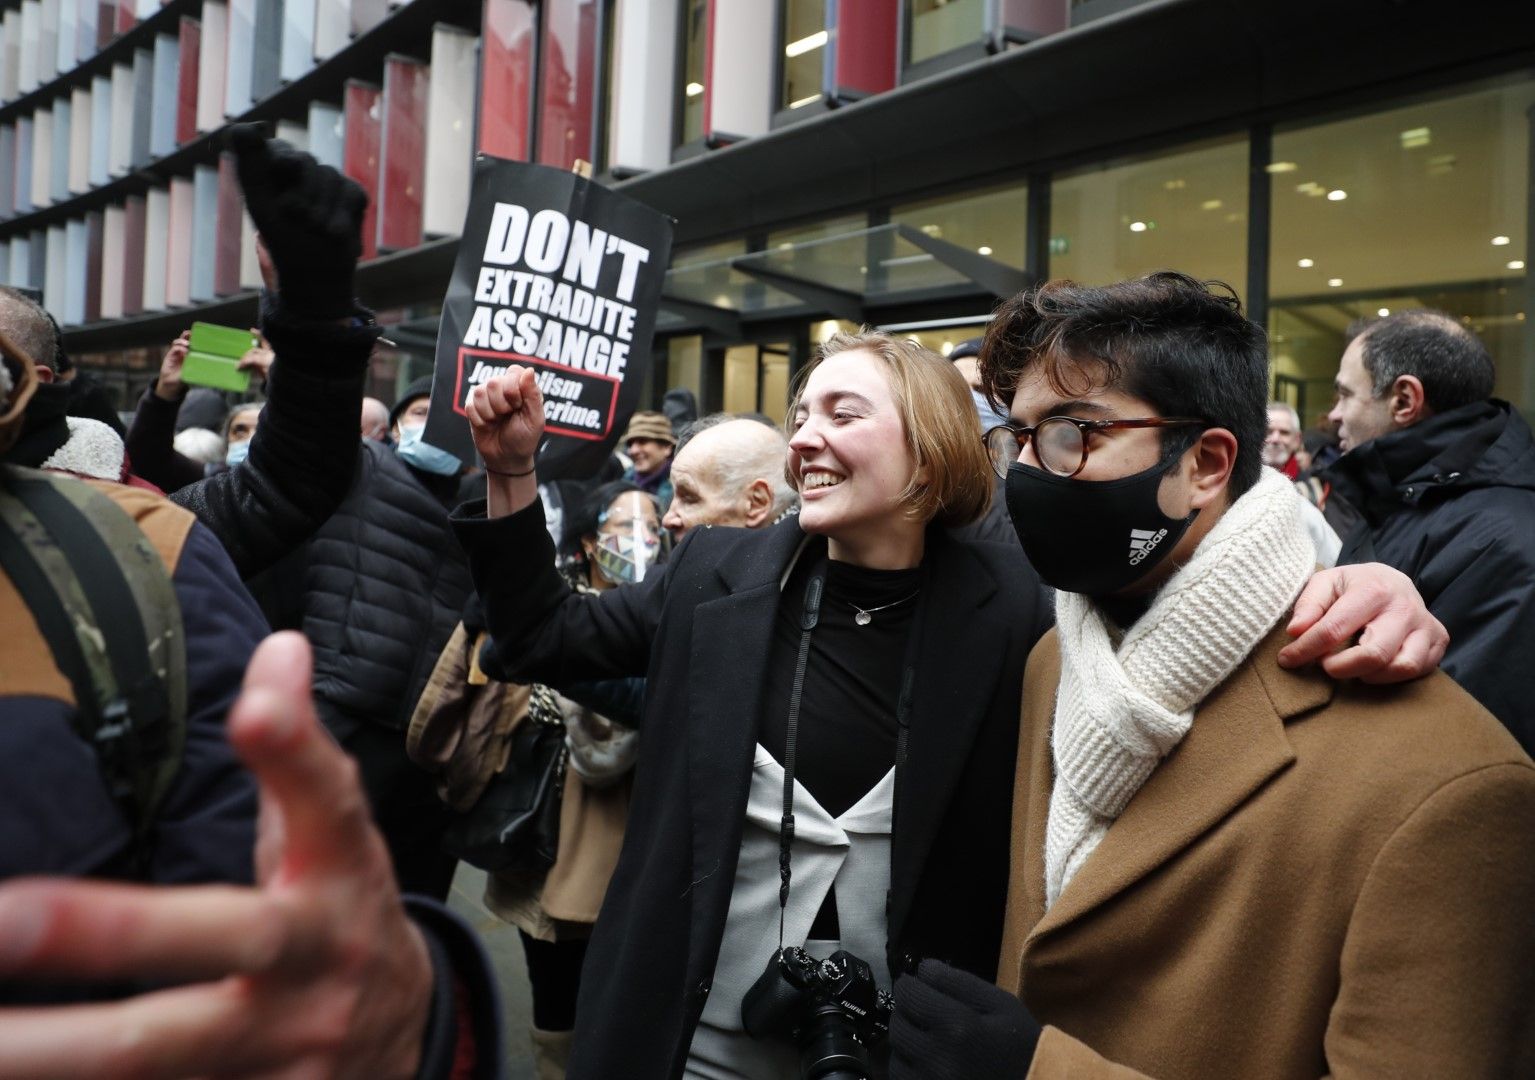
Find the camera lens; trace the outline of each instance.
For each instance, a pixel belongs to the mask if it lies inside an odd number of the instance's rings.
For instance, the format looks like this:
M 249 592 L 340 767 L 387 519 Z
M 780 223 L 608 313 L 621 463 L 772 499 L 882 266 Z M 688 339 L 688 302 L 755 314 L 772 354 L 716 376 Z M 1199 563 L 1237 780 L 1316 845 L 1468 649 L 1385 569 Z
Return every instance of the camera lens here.
M 801 1075 L 805 1080 L 866 1080 L 869 1073 L 867 1052 L 856 1036 L 853 1025 L 839 1007 L 833 1004 L 824 1004 L 815 1008 L 806 1019 L 800 1031 Z

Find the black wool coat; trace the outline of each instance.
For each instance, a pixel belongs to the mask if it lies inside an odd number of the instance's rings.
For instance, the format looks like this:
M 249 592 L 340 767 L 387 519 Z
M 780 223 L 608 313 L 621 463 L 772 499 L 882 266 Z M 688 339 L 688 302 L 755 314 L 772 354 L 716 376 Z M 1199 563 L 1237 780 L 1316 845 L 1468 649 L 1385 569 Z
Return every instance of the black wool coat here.
M 691 532 L 660 571 L 639 584 L 588 597 L 572 594 L 556 574 L 540 503 L 496 521 L 483 520 L 483 503 L 461 506 L 453 521 L 485 609 L 498 663 L 518 678 L 558 686 L 585 679 L 647 675 L 647 696 L 639 761 L 624 846 L 589 947 L 581 984 L 571 1080 L 678 1077 L 710 987 L 734 881 L 780 582 L 808 539 L 793 518 L 763 531 L 702 527 Z M 1029 650 L 1053 619 L 1047 595 L 1016 545 L 969 543 L 930 528 L 924 562 L 928 575 L 919 609 L 920 663 L 914 683 L 907 762 L 897 783 L 887 955 L 894 972 L 914 958 L 936 957 L 991 980 L 996 973 L 1008 877 L 1009 824 L 1023 666 Z

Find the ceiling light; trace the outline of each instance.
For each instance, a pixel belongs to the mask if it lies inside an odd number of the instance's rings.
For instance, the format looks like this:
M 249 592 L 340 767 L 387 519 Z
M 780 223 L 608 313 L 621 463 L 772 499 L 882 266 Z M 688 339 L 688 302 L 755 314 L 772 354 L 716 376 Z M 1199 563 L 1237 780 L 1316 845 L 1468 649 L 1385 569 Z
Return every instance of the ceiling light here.
M 1399 136 L 1401 149 L 1413 149 L 1429 145 L 1431 141 L 1431 131 L 1427 126 L 1401 131 Z
M 823 29 L 786 45 L 784 50 L 786 57 L 796 57 L 823 47 L 828 41 L 827 31 Z
M 1325 194 L 1327 190 L 1315 181 L 1308 181 L 1296 186 L 1296 192 L 1310 196 L 1317 197 Z
M 1297 163 L 1288 161 L 1276 161 L 1265 166 L 1265 172 L 1272 174 L 1287 173 L 1295 171 L 1298 169 Z
M 1164 181 L 1164 190 L 1172 191 L 1186 189 L 1186 180 L 1179 178 Z
M 806 96 L 789 103 L 788 109 L 796 109 L 820 100 L 822 94 L 816 93 Z
M 1377 315 L 1381 317 L 1386 317 L 1390 315 L 1390 308 L 1382 307 L 1377 310 Z
M 947 340 L 942 342 L 941 349 L 942 355 L 949 356 L 954 347 L 954 342 Z
M 1505 235 L 1499 235 L 1492 238 L 1491 243 L 1494 246 L 1506 246 L 1511 242 L 1509 237 Z
M 1297 261 L 1298 268 L 1307 269 L 1311 268 L 1315 265 L 1313 260 L 1309 258 L 1302 258 Z
M 689 82 L 686 86 L 686 95 L 689 97 L 696 97 L 704 92 L 704 87 L 701 83 L 693 82 Z
M 1343 279 L 1339 278 L 1330 278 L 1327 283 L 1329 287 L 1337 288 L 1343 286 Z
M 984 256 L 989 256 L 993 253 L 993 249 L 989 246 L 983 245 L 977 248 L 977 253 Z
M 1333 189 L 1327 193 L 1327 200 L 1336 202 L 1345 200 L 1347 197 L 1347 192 L 1342 189 Z
M 1525 268 L 1525 262 L 1522 260 L 1512 260 L 1507 263 L 1507 268 L 1511 270 L 1521 270 Z
M 1134 221 L 1129 224 L 1129 230 L 1136 233 L 1140 233 L 1146 231 L 1147 227 L 1146 223 L 1142 221 Z
M 1204 210 L 1209 211 L 1217 210 L 1223 207 L 1223 201 L 1219 199 L 1211 199 L 1203 201 L 1200 207 Z

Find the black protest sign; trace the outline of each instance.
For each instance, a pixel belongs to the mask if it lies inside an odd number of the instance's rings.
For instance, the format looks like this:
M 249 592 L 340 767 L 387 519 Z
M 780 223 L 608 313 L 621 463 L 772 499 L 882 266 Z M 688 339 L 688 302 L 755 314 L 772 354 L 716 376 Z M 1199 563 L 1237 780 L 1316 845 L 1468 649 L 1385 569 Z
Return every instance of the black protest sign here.
M 470 204 L 440 322 L 431 405 L 423 439 L 472 463 L 476 459 L 465 410 L 472 390 L 515 364 L 533 369 L 544 398 L 546 435 L 538 454 L 539 479 L 586 478 L 603 465 L 634 409 L 649 367 L 652 331 L 671 246 L 672 223 L 666 216 L 575 174 L 549 167 L 480 156 L 475 162 Z

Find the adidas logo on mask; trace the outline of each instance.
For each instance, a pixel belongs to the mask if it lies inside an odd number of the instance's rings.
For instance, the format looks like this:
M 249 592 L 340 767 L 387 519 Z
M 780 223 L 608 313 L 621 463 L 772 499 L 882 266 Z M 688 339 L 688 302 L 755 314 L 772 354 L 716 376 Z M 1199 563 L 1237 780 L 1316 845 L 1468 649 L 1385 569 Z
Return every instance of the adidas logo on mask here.
M 1131 529 L 1129 562 L 1132 566 L 1137 565 L 1147 557 L 1157 546 L 1167 534 L 1167 530 L 1163 529 L 1155 532 L 1145 530 Z

